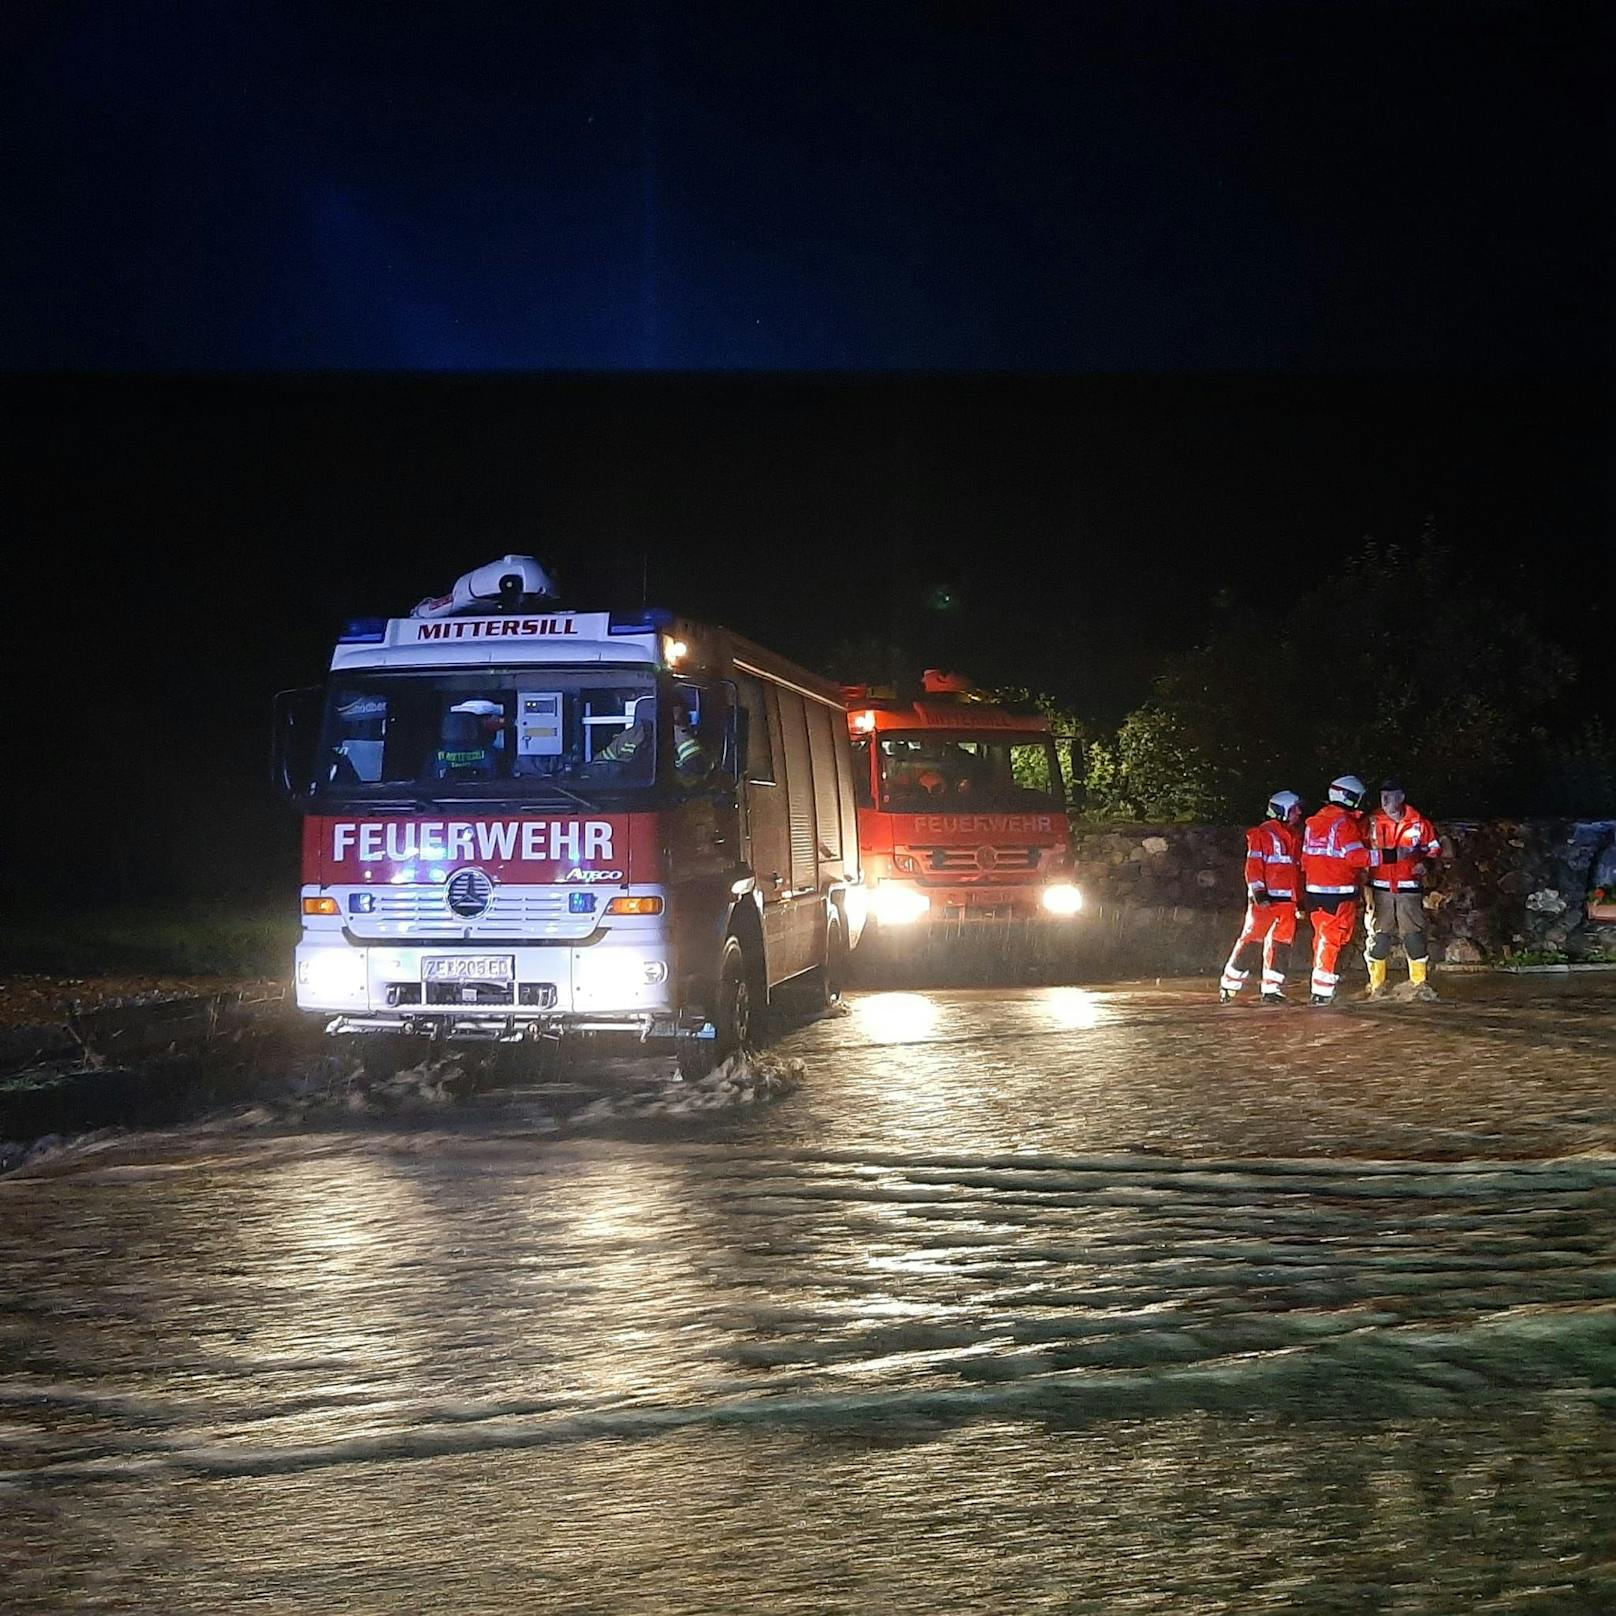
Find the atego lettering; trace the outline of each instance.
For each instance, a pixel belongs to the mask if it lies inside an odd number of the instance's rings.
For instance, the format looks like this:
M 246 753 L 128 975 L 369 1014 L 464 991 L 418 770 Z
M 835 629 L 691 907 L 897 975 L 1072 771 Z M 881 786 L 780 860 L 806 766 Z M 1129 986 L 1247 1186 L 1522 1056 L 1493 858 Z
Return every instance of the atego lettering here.
M 333 821 L 331 825 L 331 858 L 337 864 L 353 859 L 360 863 L 393 862 L 457 863 L 520 860 L 532 862 L 588 862 L 614 859 L 613 824 L 605 820 L 523 820 L 435 821 Z

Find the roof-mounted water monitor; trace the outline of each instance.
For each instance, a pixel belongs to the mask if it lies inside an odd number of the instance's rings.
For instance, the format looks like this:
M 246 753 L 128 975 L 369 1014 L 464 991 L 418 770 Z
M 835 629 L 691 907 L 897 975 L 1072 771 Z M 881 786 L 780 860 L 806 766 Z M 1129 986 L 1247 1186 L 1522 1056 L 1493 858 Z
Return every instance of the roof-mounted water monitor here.
M 410 616 L 417 618 L 433 618 L 525 610 L 542 601 L 555 601 L 558 597 L 558 591 L 552 578 L 542 564 L 531 556 L 507 555 L 461 575 L 448 595 L 423 599 L 412 610 Z

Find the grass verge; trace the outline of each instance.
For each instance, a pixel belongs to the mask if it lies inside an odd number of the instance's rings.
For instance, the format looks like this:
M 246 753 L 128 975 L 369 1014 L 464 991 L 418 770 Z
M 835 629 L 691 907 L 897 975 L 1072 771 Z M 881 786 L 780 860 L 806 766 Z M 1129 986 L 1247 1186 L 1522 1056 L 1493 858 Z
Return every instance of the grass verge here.
M 208 976 L 286 977 L 299 930 L 296 918 L 277 906 L 275 910 L 254 912 L 129 910 L 83 911 L 40 918 L 13 915 L 0 928 L 0 975 L 58 975 L 88 977 L 126 973 L 145 973 Z

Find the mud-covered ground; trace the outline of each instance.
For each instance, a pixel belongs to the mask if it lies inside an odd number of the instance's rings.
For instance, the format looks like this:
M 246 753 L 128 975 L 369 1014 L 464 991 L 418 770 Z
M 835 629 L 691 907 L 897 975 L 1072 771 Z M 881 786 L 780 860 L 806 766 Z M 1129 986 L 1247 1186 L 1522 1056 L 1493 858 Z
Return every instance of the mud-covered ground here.
M 1279 1011 L 1211 1004 L 1207 985 L 859 994 L 843 1015 L 793 1028 L 763 1062 L 689 1091 L 644 1064 L 468 1089 L 437 1066 L 376 1083 L 318 1066 L 186 1125 L 57 1141 L 0 1180 L 0 1603 L 22 1610 L 844 1611 L 886 1603 L 922 1611 L 1607 1611 L 1616 1602 L 1616 994 L 1602 977 L 1552 983 L 1483 977 L 1445 985 L 1445 1003 Z
M 0 976 L 0 1031 L 15 1032 L 59 1026 L 90 1013 L 131 1010 L 172 1001 L 237 990 L 282 988 L 253 979 L 213 975 L 181 975 L 165 973 L 100 973 L 85 976 L 29 974 Z

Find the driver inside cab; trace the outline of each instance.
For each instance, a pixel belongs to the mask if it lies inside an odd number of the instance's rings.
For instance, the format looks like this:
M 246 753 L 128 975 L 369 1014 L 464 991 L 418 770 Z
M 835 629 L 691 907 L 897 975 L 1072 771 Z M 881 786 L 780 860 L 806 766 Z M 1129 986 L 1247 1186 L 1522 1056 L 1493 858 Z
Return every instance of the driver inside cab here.
M 714 761 L 693 720 L 688 700 L 683 693 L 675 693 L 671 702 L 671 718 L 675 773 L 682 784 L 696 783 L 712 771 Z

